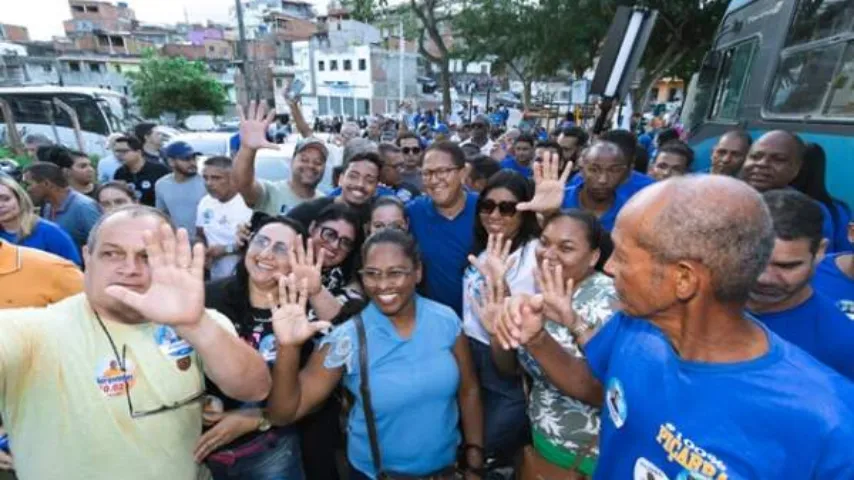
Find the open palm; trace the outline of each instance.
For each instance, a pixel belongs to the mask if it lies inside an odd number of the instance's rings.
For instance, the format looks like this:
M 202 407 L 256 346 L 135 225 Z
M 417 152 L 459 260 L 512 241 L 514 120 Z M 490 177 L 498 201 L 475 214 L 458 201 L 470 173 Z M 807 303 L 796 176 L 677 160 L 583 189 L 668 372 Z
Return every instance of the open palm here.
M 505 241 L 503 234 L 489 234 L 484 257 L 481 259 L 469 254 L 468 261 L 484 276 L 490 276 L 495 279 L 504 280 L 507 271 L 512 267 L 512 263 L 509 259 L 510 251 L 513 241 L 509 239 Z
M 275 109 L 268 110 L 266 103 L 261 102 L 251 101 L 244 114 L 243 108 L 238 108 L 240 122 L 239 127 L 240 145 L 252 150 L 256 150 L 264 148 L 276 149 L 279 147 L 267 139 L 267 132 L 275 117 Z
M 505 349 L 523 347 L 532 339 L 543 330 L 544 323 L 543 306 L 543 297 L 539 295 L 519 295 L 505 299 L 503 312 L 501 316 L 500 324 L 496 326 L 496 335 Z
M 517 211 L 530 211 L 542 213 L 559 210 L 563 202 L 567 180 L 572 169 L 573 162 L 568 162 L 561 174 L 560 170 L 560 162 L 559 155 L 550 151 L 542 161 L 536 162 L 533 167 L 535 186 L 535 194 L 531 201 L 518 204 Z
M 204 277 L 205 247 L 200 243 L 191 248 L 186 229 L 178 229 L 177 236 L 171 226 L 163 225 L 158 231 L 144 233 L 145 250 L 147 255 L 151 278 L 150 286 L 146 292 L 138 293 L 124 287 L 115 285 L 108 286 L 105 290 L 107 294 L 112 296 L 137 311 L 147 319 L 156 323 L 177 326 L 191 325 L 200 321 L 204 312 Z
M 571 329 L 576 325 L 577 317 L 572 307 L 572 299 L 574 291 L 574 284 L 573 279 L 563 280 L 563 268 L 561 264 L 551 267 L 548 260 L 543 260 L 542 264 L 538 266 L 534 273 L 536 281 L 543 299 L 543 312 L 546 317 Z
M 315 260 L 315 252 L 313 240 L 309 239 L 306 246 L 304 246 L 302 236 L 298 236 L 294 246 L 289 251 L 289 258 L 291 267 L 291 271 L 296 280 L 296 284 L 299 285 L 305 282 L 307 292 L 309 296 L 319 293 L 322 288 L 322 283 L 321 274 L 324 256 L 321 250 L 317 256 L 317 260 Z
M 505 289 L 503 279 L 486 275 L 482 297 L 478 300 L 470 299 L 474 308 L 475 313 L 486 331 L 491 335 L 497 333 L 495 329 L 500 320 L 504 310 Z
M 308 294 L 304 280 L 298 284 L 295 276 L 292 274 L 287 277 L 279 277 L 279 306 L 273 309 L 272 316 L 273 329 L 279 344 L 289 346 L 300 346 L 320 331 L 330 328 L 332 323 L 323 321 L 309 322 L 306 313 L 306 309 Z

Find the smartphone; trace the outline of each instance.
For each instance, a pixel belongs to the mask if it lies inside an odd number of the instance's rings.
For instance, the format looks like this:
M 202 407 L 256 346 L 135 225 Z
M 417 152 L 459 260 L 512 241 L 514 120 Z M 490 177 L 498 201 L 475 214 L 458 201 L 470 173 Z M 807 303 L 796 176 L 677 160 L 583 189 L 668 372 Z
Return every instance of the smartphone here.
M 286 97 L 290 100 L 295 100 L 301 93 L 304 90 L 305 86 L 304 82 L 300 78 L 295 78 L 291 83 L 286 93 Z

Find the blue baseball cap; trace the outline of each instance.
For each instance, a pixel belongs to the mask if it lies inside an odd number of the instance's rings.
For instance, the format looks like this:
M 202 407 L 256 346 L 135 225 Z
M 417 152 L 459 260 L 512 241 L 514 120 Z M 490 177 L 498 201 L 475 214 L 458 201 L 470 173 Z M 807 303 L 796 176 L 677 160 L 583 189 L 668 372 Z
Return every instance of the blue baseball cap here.
M 170 158 L 188 160 L 200 155 L 200 153 L 195 151 L 189 143 L 182 141 L 177 141 L 169 144 L 165 149 L 165 154 L 166 158 Z

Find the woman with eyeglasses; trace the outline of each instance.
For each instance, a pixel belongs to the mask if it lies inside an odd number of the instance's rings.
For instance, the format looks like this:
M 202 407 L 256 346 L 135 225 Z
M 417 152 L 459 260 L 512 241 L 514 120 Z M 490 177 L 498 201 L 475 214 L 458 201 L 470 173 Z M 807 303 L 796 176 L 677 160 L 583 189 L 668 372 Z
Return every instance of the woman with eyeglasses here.
M 10 177 L 0 174 L 0 237 L 10 243 L 40 250 L 62 257 L 82 267 L 82 258 L 76 244 L 67 232 L 56 224 L 42 218 L 37 215 L 32 201 L 26 191 L 20 184 Z
M 259 351 L 271 367 L 276 358 L 276 343 L 272 328 L 271 311 L 279 302 L 278 278 L 293 272 L 292 253 L 307 235 L 303 225 L 289 218 L 255 215 L 251 237 L 233 276 L 210 282 L 206 288 L 206 306 L 225 314 L 234 324 L 238 335 Z M 204 422 L 209 429 L 201 436 L 194 453 L 197 461 L 204 461 L 215 479 L 244 479 L 269 478 L 300 480 L 304 478 L 302 466 L 299 431 L 293 426 L 272 426 L 264 411 L 264 404 L 246 404 L 227 397 L 210 381 L 204 411 Z
M 288 299 L 274 312 L 273 323 L 279 346 L 269 407 L 270 417 L 281 424 L 298 420 L 328 398 L 340 381 L 356 399 L 348 418 L 348 458 L 350 466 L 349 480 L 376 479 L 384 472 L 393 478 L 414 477 L 453 479 L 457 447 L 463 442 L 466 462 L 473 470 L 482 466 L 482 415 L 477 380 L 467 343 L 461 334 L 458 317 L 451 309 L 416 294 L 416 287 L 423 273 L 415 241 L 409 234 L 395 229 L 382 229 L 367 239 L 362 249 L 364 265 L 361 271 L 362 282 L 371 301 L 361 313 L 340 326 L 322 340 L 302 372 L 294 363 L 301 347 L 322 325 L 309 322 L 304 312 L 308 290 L 294 275 L 282 280 L 279 297 Z M 468 470 L 467 478 L 481 478 Z
M 408 231 L 409 227 L 409 222 L 405 205 L 398 197 L 384 196 L 386 197 L 379 197 L 372 203 L 368 222 L 365 226 L 366 237 L 384 228 L 394 228 L 403 231 Z
M 535 253 L 537 266 L 532 267 L 538 289 L 535 297 L 542 306 L 544 324 L 539 339 L 517 349 L 503 343 L 498 338 L 509 338 L 495 331 L 508 328 L 507 317 L 498 313 L 506 310 L 505 297 L 511 294 L 516 298 L 519 294 L 507 291 L 505 284 L 490 277 L 478 309 L 482 314 L 483 325 L 490 332 L 493 358 L 500 371 L 513 374 L 520 365 L 533 379 L 528 402 L 528 414 L 532 428 L 532 446 L 525 447 L 519 479 L 524 480 L 546 478 L 558 480 L 583 480 L 592 477 L 598 457 L 599 410 L 601 399 L 575 399 L 563 393 L 572 389 L 552 381 L 565 366 L 548 354 L 552 346 L 582 358 L 584 344 L 612 315 L 616 306 L 616 293 L 613 280 L 601 271 L 613 248 L 608 234 L 592 213 L 575 209 L 563 211 L 545 220 Z
M 520 375 L 505 376 L 498 372 L 492 359 L 489 334 L 483 326 L 475 304 L 482 298 L 486 275 L 501 275 L 512 293 L 533 293 L 536 239 L 539 231 L 536 215 L 532 212 L 517 211 L 516 204 L 532 200 L 534 190 L 532 183 L 518 172 L 504 169 L 492 176 L 481 193 L 477 205 L 477 215 L 474 228 L 474 246 L 469 257 L 470 264 L 463 274 L 463 328 L 468 339 L 480 381 L 485 417 L 485 441 L 488 454 L 497 458 L 500 463 L 507 463 L 528 439 L 527 420 L 525 409 L 525 396 Z

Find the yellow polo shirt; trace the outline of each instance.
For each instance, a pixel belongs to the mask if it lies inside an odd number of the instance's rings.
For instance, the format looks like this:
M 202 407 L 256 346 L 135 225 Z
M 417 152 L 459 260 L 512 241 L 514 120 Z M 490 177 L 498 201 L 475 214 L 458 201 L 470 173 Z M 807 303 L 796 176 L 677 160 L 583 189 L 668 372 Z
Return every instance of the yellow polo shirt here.
M 79 268 L 69 261 L 40 250 L 19 246 L 0 240 L 0 309 L 30 307 L 43 307 L 83 291 L 83 275 Z
M 19 480 L 77 479 L 96 480 L 194 480 L 199 472 L 192 455 L 202 427 L 201 401 L 177 409 L 140 418 L 131 418 L 126 395 L 128 386 L 135 413 L 187 400 L 204 389 L 203 368 L 195 351 L 169 328 L 149 323 L 133 325 L 104 321 L 119 353 L 126 349 L 125 368 L 123 372 L 106 335 L 97 321 L 85 295 L 80 294 L 44 308 L 0 310 L 0 409 L 9 437 Z M 208 314 L 225 328 L 236 335 L 233 325 L 219 313 L 209 309 Z

